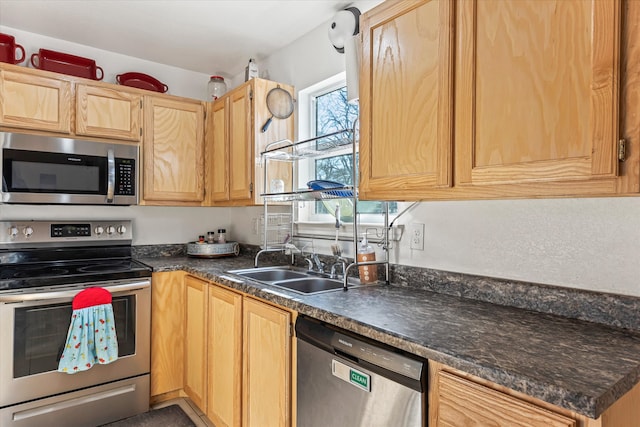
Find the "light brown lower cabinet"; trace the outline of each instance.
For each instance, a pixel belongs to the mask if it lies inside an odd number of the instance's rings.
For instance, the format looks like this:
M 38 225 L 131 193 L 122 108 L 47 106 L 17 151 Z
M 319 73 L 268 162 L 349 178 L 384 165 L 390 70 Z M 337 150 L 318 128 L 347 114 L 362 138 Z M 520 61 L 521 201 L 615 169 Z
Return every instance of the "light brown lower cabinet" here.
M 242 425 L 254 427 L 266 426 L 287 427 L 291 425 L 291 364 L 292 313 L 250 298 L 244 298 L 243 310 L 243 386 Z
M 184 385 L 184 321 L 185 312 L 184 271 L 153 273 L 152 278 L 151 296 L 152 300 L 151 327 L 151 385 L 150 391 L 152 403 L 179 395 Z
M 207 364 L 208 300 L 209 282 L 192 276 L 187 275 L 184 280 L 185 286 L 185 305 L 186 309 L 185 318 L 184 345 L 184 391 L 199 408 L 204 412 L 206 411 L 206 372 Z
M 292 323 L 296 313 L 256 299 L 211 282 L 187 275 L 185 279 L 184 392 L 217 427 L 261 426 L 291 427 L 292 411 L 291 401 L 292 379 Z
M 635 427 L 640 419 L 640 385 L 635 387 L 608 409 L 597 419 L 592 419 L 568 410 L 550 404 L 507 388 L 435 362 L 429 361 L 429 426 L 438 427 L 609 427 Z
M 236 427 L 241 425 L 242 373 L 242 295 L 213 284 L 209 288 L 209 325 L 208 342 L 207 405 L 206 416 L 218 427 Z

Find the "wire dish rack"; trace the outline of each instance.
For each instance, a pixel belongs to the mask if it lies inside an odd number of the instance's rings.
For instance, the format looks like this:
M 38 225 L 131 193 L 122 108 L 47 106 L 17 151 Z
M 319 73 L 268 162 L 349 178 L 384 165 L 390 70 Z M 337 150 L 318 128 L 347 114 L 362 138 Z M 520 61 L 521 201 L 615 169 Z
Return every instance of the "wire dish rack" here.
M 358 142 L 356 122 L 353 128 L 338 131 L 322 136 L 296 142 L 289 140 L 280 140 L 268 144 L 260 155 L 264 175 L 262 196 L 264 205 L 264 213 L 261 224 L 263 228 L 262 250 L 256 255 L 254 265 L 258 267 L 258 259 L 261 253 L 272 251 L 282 251 L 293 256 L 297 253 L 303 253 L 305 249 L 314 245 L 312 241 L 301 249 L 292 244 L 292 239 L 299 240 L 309 236 L 295 236 L 294 204 L 298 202 L 337 199 L 348 199 L 352 207 L 354 259 L 358 259 L 358 191 L 356 185 L 341 185 L 331 181 L 310 181 L 307 185 L 313 188 L 301 188 L 293 191 L 273 193 L 267 191 L 267 170 L 271 162 L 292 162 L 293 178 L 297 177 L 297 169 L 299 160 L 325 157 L 336 151 L 343 152 L 350 147 L 352 154 L 352 171 L 351 182 L 356 183 Z M 344 287 L 347 288 L 347 275 L 350 268 L 363 265 L 384 264 L 387 284 L 389 279 L 389 212 L 388 203 L 385 203 L 384 230 L 381 242 L 384 253 L 384 259 L 379 261 L 354 262 L 345 267 L 344 278 Z M 289 202 L 290 213 L 277 213 L 269 211 L 269 205 L 274 203 L 281 206 L 283 202 Z M 328 241 L 333 238 L 322 237 Z M 292 182 L 291 188 L 295 188 Z
M 294 192 L 274 193 L 263 193 L 262 196 L 269 199 L 271 201 L 278 202 L 301 201 L 328 200 L 333 199 L 350 198 L 357 193 L 353 186 L 344 186 L 325 190 L 300 189 Z
M 269 213 L 260 217 L 260 228 L 264 231 L 263 242 L 261 248 L 264 249 L 283 249 L 287 243 L 291 240 L 293 233 L 293 215 L 290 213 Z

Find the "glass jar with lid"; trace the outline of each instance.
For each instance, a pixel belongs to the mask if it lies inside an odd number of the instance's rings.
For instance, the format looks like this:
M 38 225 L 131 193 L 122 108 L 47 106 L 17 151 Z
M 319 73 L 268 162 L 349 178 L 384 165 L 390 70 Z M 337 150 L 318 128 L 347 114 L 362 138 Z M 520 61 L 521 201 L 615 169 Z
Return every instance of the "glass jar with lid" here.
M 224 94 L 227 90 L 227 86 L 225 82 L 223 77 L 219 76 L 211 76 L 208 85 L 208 101 L 214 101 Z

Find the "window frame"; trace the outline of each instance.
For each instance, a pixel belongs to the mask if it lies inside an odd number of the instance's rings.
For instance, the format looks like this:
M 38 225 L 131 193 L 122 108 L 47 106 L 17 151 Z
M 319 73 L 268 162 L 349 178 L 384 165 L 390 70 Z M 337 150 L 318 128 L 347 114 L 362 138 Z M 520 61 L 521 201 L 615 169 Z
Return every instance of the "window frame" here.
M 298 92 L 298 140 L 303 140 L 315 137 L 317 115 L 315 111 L 316 105 L 316 98 L 346 86 L 346 72 L 341 72 L 329 78 L 303 89 Z M 299 233 L 323 234 L 332 235 L 335 231 L 335 217 L 328 213 L 315 213 L 315 202 L 297 202 L 296 221 Z M 306 188 L 306 183 L 316 177 L 315 166 L 316 160 L 347 154 L 353 154 L 352 147 L 348 147 L 341 151 L 334 151 L 326 155 L 303 160 L 298 162 L 295 180 L 299 188 Z M 384 214 L 358 214 L 359 227 L 379 227 L 383 224 Z M 353 223 L 345 223 L 339 234 L 348 235 Z M 389 219 L 393 218 L 396 214 L 390 214 Z

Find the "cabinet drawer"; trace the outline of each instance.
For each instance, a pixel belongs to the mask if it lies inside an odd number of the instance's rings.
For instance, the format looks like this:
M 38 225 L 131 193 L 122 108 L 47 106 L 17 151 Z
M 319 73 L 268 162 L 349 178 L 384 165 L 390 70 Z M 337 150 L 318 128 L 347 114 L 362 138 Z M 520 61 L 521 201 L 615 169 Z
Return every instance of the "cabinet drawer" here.
M 522 401 L 513 397 L 441 370 L 438 375 L 438 384 L 439 394 L 437 427 L 456 427 L 460 426 L 471 427 L 495 427 L 499 426 L 510 427 L 576 427 L 576 421 L 572 419 Z

